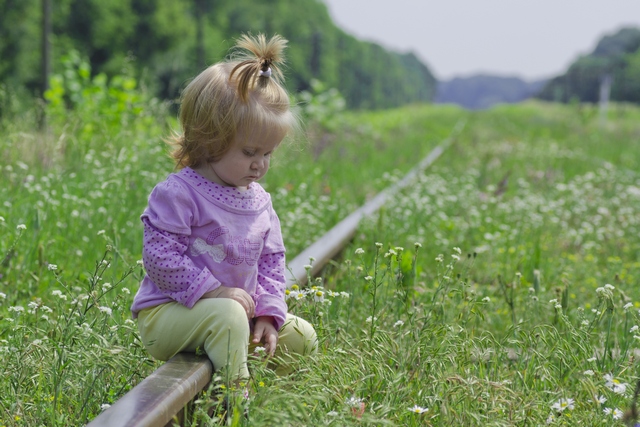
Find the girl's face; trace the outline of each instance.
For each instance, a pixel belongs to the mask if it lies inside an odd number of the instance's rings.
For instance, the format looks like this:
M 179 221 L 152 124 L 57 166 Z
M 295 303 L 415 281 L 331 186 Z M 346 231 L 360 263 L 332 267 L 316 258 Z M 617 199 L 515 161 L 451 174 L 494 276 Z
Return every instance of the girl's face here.
M 287 133 L 281 129 L 268 129 L 263 127 L 255 129 L 248 134 L 240 131 L 230 148 L 219 161 L 206 165 L 205 168 L 210 167 L 212 173 L 207 176 L 213 181 L 221 185 L 244 188 L 248 187 L 251 183 L 260 179 L 267 173 L 269 167 L 271 154 L 277 147 Z

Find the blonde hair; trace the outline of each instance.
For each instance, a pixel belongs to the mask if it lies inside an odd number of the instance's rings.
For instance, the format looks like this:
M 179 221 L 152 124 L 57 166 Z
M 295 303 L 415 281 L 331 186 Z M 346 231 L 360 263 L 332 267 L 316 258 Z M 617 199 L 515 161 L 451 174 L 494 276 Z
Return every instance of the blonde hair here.
M 286 132 L 298 126 L 298 121 L 290 108 L 289 95 L 282 85 L 283 76 L 280 65 L 284 63 L 283 51 L 288 41 L 276 34 L 268 40 L 261 34 L 257 36 L 243 35 L 238 39 L 235 46 L 236 52 L 235 58 L 212 65 L 197 76 L 189 83 L 182 93 L 179 117 L 183 133 L 175 135 L 170 142 L 175 148 L 171 155 L 176 162 L 176 168 L 197 167 L 204 163 L 218 161 L 229 149 L 240 130 L 251 129 L 257 127 L 276 127 Z

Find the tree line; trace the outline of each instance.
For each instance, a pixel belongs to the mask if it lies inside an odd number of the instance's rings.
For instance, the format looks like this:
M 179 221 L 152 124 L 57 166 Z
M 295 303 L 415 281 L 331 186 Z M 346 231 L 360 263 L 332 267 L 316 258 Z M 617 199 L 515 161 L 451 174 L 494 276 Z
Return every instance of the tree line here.
M 595 103 L 599 101 L 601 83 L 606 79 L 610 82 L 610 99 L 614 101 L 640 103 L 640 28 L 629 27 L 620 29 L 616 33 L 604 36 L 591 54 L 582 56 L 572 63 L 566 73 L 550 80 L 537 96 L 542 99 L 564 103 L 574 101 Z
M 436 80 L 430 71 L 414 54 L 389 51 L 376 44 L 359 40 L 341 30 L 332 21 L 322 0 L 135 0 L 0 0 L 0 83 L 6 88 L 21 87 L 36 95 L 42 86 L 43 42 L 42 31 L 46 20 L 45 3 L 50 3 L 50 40 L 53 73 L 61 71 L 60 57 L 75 50 L 88 60 L 92 72 L 114 76 L 123 73 L 123 68 L 134 71 L 143 83 L 158 96 L 168 99 L 176 98 L 185 83 L 205 67 L 222 59 L 239 35 L 246 32 L 271 34 L 278 33 L 289 40 L 287 72 L 289 89 L 295 92 L 309 89 L 314 78 L 340 90 L 350 108 L 370 109 L 393 107 L 409 103 L 431 101 L 435 93 Z

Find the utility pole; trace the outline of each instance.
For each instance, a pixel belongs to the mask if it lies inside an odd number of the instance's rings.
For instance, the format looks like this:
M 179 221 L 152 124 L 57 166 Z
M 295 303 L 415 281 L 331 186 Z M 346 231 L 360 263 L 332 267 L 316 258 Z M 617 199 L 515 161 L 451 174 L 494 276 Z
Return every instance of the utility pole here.
M 599 96 L 599 105 L 600 125 L 602 126 L 606 125 L 608 105 L 612 83 L 612 75 L 608 73 L 601 77 Z

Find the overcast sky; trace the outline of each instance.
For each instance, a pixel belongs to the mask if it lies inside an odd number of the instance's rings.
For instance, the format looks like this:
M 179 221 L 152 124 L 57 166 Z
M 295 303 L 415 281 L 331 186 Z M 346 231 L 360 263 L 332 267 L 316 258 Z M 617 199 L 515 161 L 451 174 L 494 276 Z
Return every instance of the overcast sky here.
M 590 53 L 603 35 L 612 33 L 624 26 L 640 26 L 640 0 L 324 0 L 335 23 L 347 32 L 359 38 L 375 42 L 397 51 L 412 51 L 427 65 L 437 78 L 443 80 L 482 72 L 506 76 L 517 76 L 530 80 L 555 76 L 564 72 L 570 63 L 580 55 Z

